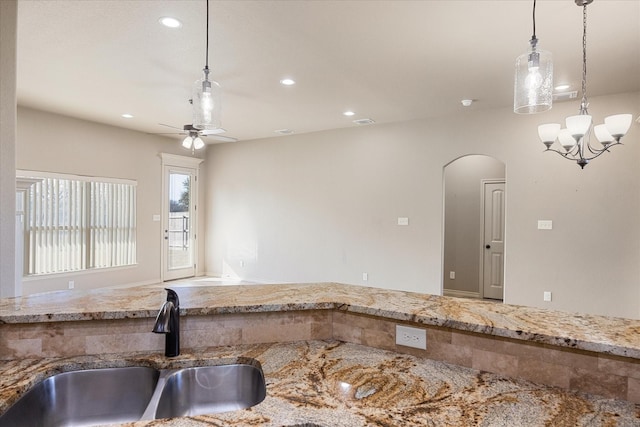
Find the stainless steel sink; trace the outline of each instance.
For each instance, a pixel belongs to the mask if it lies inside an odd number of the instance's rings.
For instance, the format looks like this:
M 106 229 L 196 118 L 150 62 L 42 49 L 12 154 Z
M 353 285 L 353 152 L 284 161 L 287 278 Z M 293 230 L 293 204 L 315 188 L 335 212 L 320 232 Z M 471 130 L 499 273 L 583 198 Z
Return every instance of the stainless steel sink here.
M 250 407 L 263 401 L 267 392 L 262 369 L 248 364 L 226 365 L 198 367 L 173 370 L 159 370 L 143 367 L 111 368 L 76 371 L 55 375 L 39 383 L 30 390 L 0 417 L 0 427 L 85 427 L 97 425 L 224 412 Z
M 154 391 L 159 375 L 158 370 L 142 367 L 127 367 L 76 371 L 54 375 L 39 383 L 30 390 L 0 417 L 0 427 L 48 427 L 71 426 L 77 427 L 101 424 L 130 422 L 139 420 L 144 412 Z
M 224 412 L 251 407 L 261 402 L 266 397 L 266 389 L 264 377 L 261 369 L 245 364 L 198 367 L 183 369 L 168 375 L 158 400 L 155 418 L 166 418 L 197 415 Z

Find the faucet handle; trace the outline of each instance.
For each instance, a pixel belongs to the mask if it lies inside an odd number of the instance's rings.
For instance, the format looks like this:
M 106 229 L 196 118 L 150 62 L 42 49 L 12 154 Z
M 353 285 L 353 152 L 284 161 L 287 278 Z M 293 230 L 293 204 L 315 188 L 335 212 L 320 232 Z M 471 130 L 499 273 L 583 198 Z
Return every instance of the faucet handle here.
M 164 289 L 167 291 L 167 301 L 168 301 L 172 302 L 175 308 L 178 309 L 179 307 L 179 300 L 178 295 L 174 290 L 167 288 Z

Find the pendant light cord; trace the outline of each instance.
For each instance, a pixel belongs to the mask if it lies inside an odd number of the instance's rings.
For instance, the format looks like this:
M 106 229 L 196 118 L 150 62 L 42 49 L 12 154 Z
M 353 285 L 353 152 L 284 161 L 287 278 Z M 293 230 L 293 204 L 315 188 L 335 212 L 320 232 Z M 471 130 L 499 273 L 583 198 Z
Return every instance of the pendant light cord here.
M 536 0 L 534 0 L 533 3 L 533 11 L 532 15 L 533 27 L 533 32 L 532 39 L 536 39 L 536 23 L 535 18 L 536 4 Z
M 207 0 L 206 3 L 206 58 L 205 69 L 209 70 L 208 69 L 208 63 L 209 43 L 209 0 Z

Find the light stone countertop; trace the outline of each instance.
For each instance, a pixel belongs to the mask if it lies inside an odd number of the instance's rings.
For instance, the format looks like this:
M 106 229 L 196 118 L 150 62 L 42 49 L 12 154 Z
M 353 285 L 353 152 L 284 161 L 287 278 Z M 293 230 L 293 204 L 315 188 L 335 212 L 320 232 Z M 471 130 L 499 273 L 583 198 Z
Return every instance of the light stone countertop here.
M 36 382 L 59 372 L 82 369 L 129 366 L 150 366 L 158 369 L 242 362 L 262 366 L 267 386 L 267 395 L 264 401 L 249 409 L 217 414 L 120 424 L 127 427 L 286 426 L 358 427 L 363 426 L 481 426 L 574 427 L 618 426 L 627 427 L 640 425 L 640 406 L 623 401 L 606 399 L 505 377 L 445 363 L 352 344 L 328 340 L 209 348 L 168 359 L 158 354 L 128 354 L 47 359 L 24 359 L 5 362 L 0 369 L 0 413 Z
M 154 318 L 166 295 L 162 288 L 166 286 L 176 289 L 180 297 L 181 315 L 205 315 L 229 313 L 241 313 L 331 309 L 370 315 L 388 319 L 408 321 L 497 336 L 640 359 L 640 320 L 581 314 L 473 300 L 333 283 L 301 284 L 208 286 L 213 283 L 205 280 L 195 280 L 185 282 L 117 289 L 102 289 L 87 291 L 62 291 L 25 297 L 0 299 L 0 323 L 24 323 L 105 319 Z

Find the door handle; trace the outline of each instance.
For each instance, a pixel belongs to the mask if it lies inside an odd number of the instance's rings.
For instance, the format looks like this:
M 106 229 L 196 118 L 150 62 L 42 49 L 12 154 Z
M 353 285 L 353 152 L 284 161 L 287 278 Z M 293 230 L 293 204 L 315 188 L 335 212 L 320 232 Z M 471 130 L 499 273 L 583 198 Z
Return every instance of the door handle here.
M 488 244 L 484 247 L 487 249 L 490 249 L 491 248 L 490 244 Z

